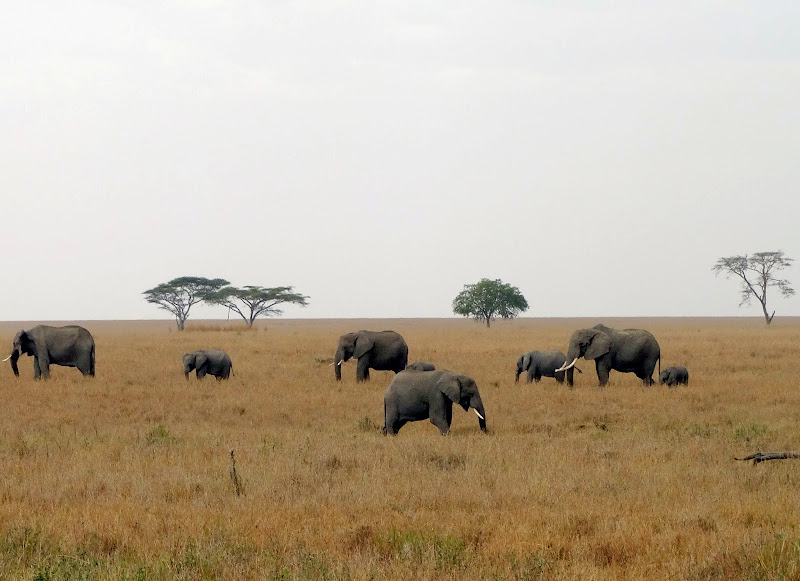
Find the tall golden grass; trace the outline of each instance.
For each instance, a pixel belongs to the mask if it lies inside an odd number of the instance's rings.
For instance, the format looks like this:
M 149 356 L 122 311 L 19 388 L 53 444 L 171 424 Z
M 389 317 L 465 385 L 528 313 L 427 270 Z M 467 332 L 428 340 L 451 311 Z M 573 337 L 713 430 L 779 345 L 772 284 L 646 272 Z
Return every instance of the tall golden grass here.
M 600 321 L 522 319 L 486 327 L 467 320 L 267 321 L 252 331 L 226 322 L 190 323 L 186 332 L 176 333 L 169 322 L 86 322 L 97 343 L 97 378 L 85 379 L 74 369 L 53 366 L 50 381 L 33 382 L 32 358 L 20 359 L 21 377 L 2 368 L 3 411 L 0 415 L 0 572 L 3 579 L 707 579 L 800 579 L 800 462 L 787 460 L 753 466 L 732 459 L 758 450 L 800 449 L 800 386 L 796 378 L 800 351 L 800 319 L 777 319 L 769 329 L 756 319 L 604 319 L 609 326 L 648 328 L 662 344 L 662 367 L 681 363 L 691 371 L 689 387 L 644 386 L 631 374 L 612 373 L 610 386 L 599 389 L 593 363 L 581 359 L 574 390 L 545 377 L 540 384 L 514 384 L 515 360 L 524 350 L 566 348 L 571 331 Z M 394 374 L 373 371 L 369 384 L 356 384 L 354 363 L 346 363 L 339 384 L 329 364 L 340 334 L 363 328 L 391 328 L 406 336 L 412 361 L 422 360 L 475 377 L 486 407 L 489 434 L 479 433 L 476 416 L 455 409 L 451 435 L 442 438 L 429 422 L 408 423 L 395 438 L 382 436 L 383 392 Z M 184 380 L 180 354 L 206 346 L 222 348 L 232 356 L 235 376 L 227 382 Z M 236 496 L 229 474 L 229 450 L 234 448 L 245 495 Z M 8 344 L 23 323 L 2 323 L 0 329 Z

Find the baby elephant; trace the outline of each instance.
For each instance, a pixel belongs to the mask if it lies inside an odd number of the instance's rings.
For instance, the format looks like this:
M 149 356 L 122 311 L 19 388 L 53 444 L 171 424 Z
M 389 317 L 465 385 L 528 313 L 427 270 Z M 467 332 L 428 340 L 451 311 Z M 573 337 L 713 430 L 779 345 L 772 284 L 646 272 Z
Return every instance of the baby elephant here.
M 407 365 L 406 370 L 421 371 L 431 371 L 435 370 L 435 366 L 431 363 L 427 362 L 417 362 Z
M 564 364 L 566 357 L 562 352 L 555 350 L 550 351 L 531 351 L 520 356 L 517 361 L 515 383 L 518 383 L 519 377 L 523 372 L 527 371 L 527 383 L 534 381 L 538 383 L 542 377 L 554 377 L 558 383 L 564 383 L 565 375 L 569 386 L 573 386 L 573 369 L 581 370 L 574 367 L 564 371 L 556 372 L 557 369 L 561 368 Z
M 444 370 L 423 371 L 405 370 L 397 374 L 390 383 L 385 393 L 384 400 L 385 421 L 384 434 L 396 434 L 403 425 L 410 421 L 418 421 L 428 419 L 445 435 L 449 432 L 452 418 L 452 409 L 453 403 L 460 405 L 466 411 L 472 407 L 478 416 L 480 429 L 486 432 L 486 423 L 484 407 L 475 381 L 469 377 Z
M 187 380 L 191 371 L 196 369 L 196 376 L 198 380 L 203 378 L 207 374 L 215 376 L 218 381 L 223 379 L 227 380 L 231 373 L 233 367 L 230 357 L 223 351 L 217 349 L 199 350 L 192 353 L 183 354 L 184 373 Z
M 662 384 L 666 383 L 669 387 L 673 387 L 679 384 L 683 384 L 688 385 L 689 381 L 689 375 L 687 369 L 682 366 L 672 366 L 662 371 L 659 375 L 659 383 Z

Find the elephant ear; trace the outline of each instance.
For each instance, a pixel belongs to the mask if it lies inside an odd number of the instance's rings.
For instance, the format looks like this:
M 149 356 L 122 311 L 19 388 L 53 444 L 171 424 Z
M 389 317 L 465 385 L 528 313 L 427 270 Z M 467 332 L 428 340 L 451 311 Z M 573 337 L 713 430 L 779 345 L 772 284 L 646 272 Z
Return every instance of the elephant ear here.
M 437 382 L 437 386 L 442 393 L 449 399 L 456 404 L 460 404 L 461 396 L 461 385 L 458 376 L 454 374 L 448 374 L 441 377 Z
M 522 362 L 522 369 L 524 370 L 528 370 L 530 366 L 531 360 L 531 356 L 528 352 L 527 354 L 523 355 Z
M 357 359 L 364 355 L 373 348 L 374 344 L 374 340 L 370 336 L 363 334 L 359 334 L 356 340 L 355 344 L 355 348 L 353 353 L 353 357 Z
M 611 345 L 610 337 L 606 333 L 600 332 L 596 332 L 592 337 L 589 346 L 588 346 L 584 355 L 585 359 L 590 360 L 588 359 L 594 360 L 604 355 L 609 352 Z
M 34 349 L 35 343 L 33 339 L 25 330 L 21 330 L 17 335 L 20 350 L 21 354 L 34 355 L 36 350 Z
M 199 369 L 200 368 L 204 365 L 207 360 L 207 355 L 203 352 L 197 352 L 195 358 L 195 368 Z

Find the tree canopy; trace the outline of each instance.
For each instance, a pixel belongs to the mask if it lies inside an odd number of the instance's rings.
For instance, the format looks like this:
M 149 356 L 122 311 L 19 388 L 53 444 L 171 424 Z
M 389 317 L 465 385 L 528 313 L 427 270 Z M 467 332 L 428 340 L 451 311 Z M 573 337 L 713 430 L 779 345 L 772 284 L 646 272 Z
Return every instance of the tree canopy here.
M 143 292 L 147 302 L 155 304 L 171 313 L 175 316 L 177 326 L 180 331 L 184 330 L 191 307 L 200 302 L 205 300 L 213 293 L 230 283 L 226 280 L 221 278 L 213 279 L 184 276 L 159 285 Z
M 242 317 L 250 328 L 258 316 L 279 316 L 284 312 L 280 309 L 276 308 L 278 304 L 289 303 L 306 307 L 308 297 L 294 292 L 291 286 L 268 288 L 257 286 L 245 286 L 241 288 L 227 286 L 213 293 L 206 298 L 207 302 L 225 306 Z
M 770 316 L 767 307 L 767 292 L 769 287 L 777 287 L 784 297 L 794 296 L 795 292 L 788 280 L 778 278 L 774 272 L 791 266 L 793 259 L 788 257 L 781 251 L 759 252 L 752 255 L 734 256 L 720 258 L 712 269 L 717 274 L 724 273 L 728 279 L 732 275 L 741 279 L 740 293 L 741 297 L 740 306 L 749 304 L 752 297 L 756 298 L 761 305 L 766 323 L 768 326 L 774 317 L 775 311 Z
M 464 285 L 464 289 L 457 295 L 452 304 L 453 312 L 459 315 L 472 317 L 477 321 L 484 321 L 489 328 L 490 322 L 498 316 L 505 319 L 514 318 L 529 308 L 528 303 L 517 287 L 504 283 L 500 279 L 492 280 L 484 278 L 477 283 Z

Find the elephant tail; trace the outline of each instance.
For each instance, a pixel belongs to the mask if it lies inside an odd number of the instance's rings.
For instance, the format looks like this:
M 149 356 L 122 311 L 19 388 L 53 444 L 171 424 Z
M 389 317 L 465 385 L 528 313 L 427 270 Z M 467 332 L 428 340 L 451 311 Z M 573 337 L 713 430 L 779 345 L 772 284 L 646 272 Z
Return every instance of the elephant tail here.
M 233 365 L 231 362 L 230 369 L 230 374 L 235 377 L 235 374 L 233 370 Z
M 93 343 L 91 347 L 90 360 L 90 367 L 89 374 L 91 377 L 95 377 L 95 346 Z

